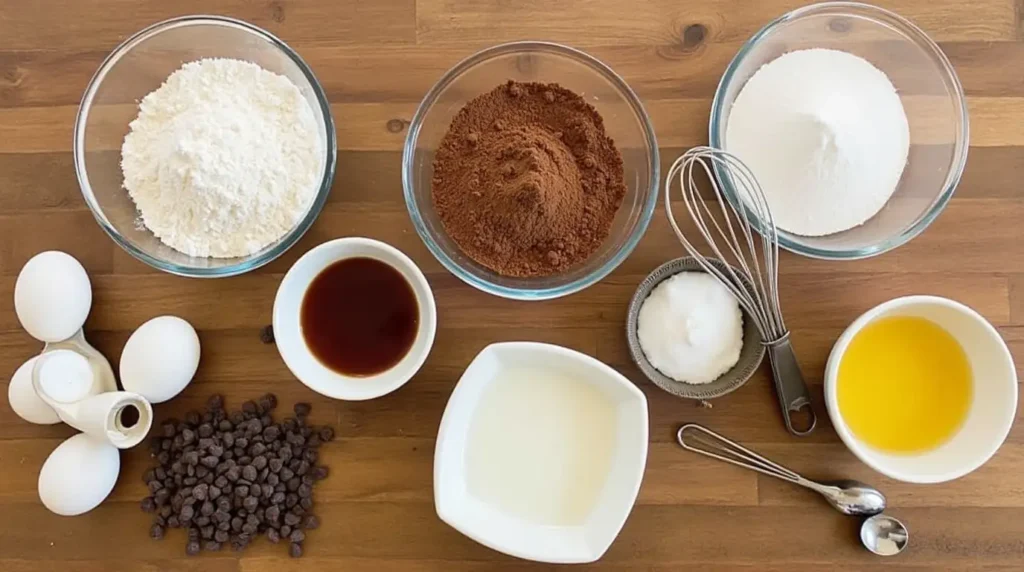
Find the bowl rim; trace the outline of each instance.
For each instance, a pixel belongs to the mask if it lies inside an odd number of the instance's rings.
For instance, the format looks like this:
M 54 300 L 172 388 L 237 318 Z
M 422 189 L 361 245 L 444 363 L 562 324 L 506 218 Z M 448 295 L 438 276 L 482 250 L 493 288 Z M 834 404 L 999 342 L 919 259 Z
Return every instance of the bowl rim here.
M 400 389 L 417 374 L 427 360 L 435 342 L 437 323 L 437 308 L 432 288 L 421 270 L 410 257 L 396 247 L 378 240 L 362 237 L 343 237 L 324 242 L 309 250 L 292 265 L 281 280 L 275 294 L 272 310 L 272 323 L 278 352 L 291 373 L 298 381 L 313 391 L 333 399 L 348 401 L 363 401 L 377 399 Z M 397 374 L 398 364 L 385 371 L 365 377 L 346 376 L 331 370 L 314 356 L 302 339 L 300 318 L 298 333 L 283 327 L 281 320 L 288 302 L 285 293 L 286 287 L 297 281 L 303 291 L 299 295 L 299 308 L 308 287 L 324 268 L 338 261 L 356 257 L 373 257 L 355 250 L 360 249 L 382 253 L 398 263 L 380 260 L 395 269 L 409 282 L 413 291 L 422 290 L 424 297 L 416 295 L 420 321 L 416 339 L 400 362 L 410 359 L 406 375 Z M 317 371 L 313 380 L 307 375 L 300 375 L 301 369 L 298 365 L 297 351 L 308 353 Z M 298 269 L 321 253 L 331 254 L 324 262 L 315 266 L 308 279 L 300 279 L 297 275 Z M 421 335 L 424 341 L 418 353 L 414 353 Z M 362 390 L 353 392 L 353 385 Z M 332 379 L 322 381 L 326 376 Z
M 491 549 L 520 558 L 539 562 L 563 564 L 593 562 L 601 558 L 615 541 L 635 507 L 644 476 L 649 456 L 650 417 L 648 400 L 643 391 L 617 370 L 590 355 L 557 344 L 529 341 L 507 341 L 492 343 L 481 349 L 462 373 L 447 401 L 438 430 L 434 451 L 432 475 L 435 510 L 441 520 L 467 537 Z M 572 361 L 597 370 L 624 390 L 631 405 L 639 408 L 640 416 L 635 439 L 630 444 L 639 461 L 630 471 L 628 487 L 623 487 L 620 498 L 629 501 L 629 509 L 604 520 L 607 542 L 589 546 L 590 550 L 571 554 L 562 553 L 558 558 L 536 546 L 515 545 L 515 538 L 492 534 L 494 530 L 482 531 L 472 529 L 465 521 L 464 499 L 472 494 L 467 491 L 455 492 L 450 481 L 444 480 L 448 466 L 444 461 L 451 456 L 450 436 L 455 432 L 471 425 L 479 400 L 470 401 L 467 395 L 478 385 L 489 385 L 494 379 L 468 375 L 493 353 L 544 354 L 555 356 L 557 360 Z M 593 510 L 588 521 L 582 524 L 560 527 L 582 529 L 601 521 L 594 517 Z
M 951 299 L 932 295 L 912 295 L 891 299 L 868 310 L 855 319 L 842 333 L 833 346 L 827 359 L 824 377 L 824 392 L 826 407 L 833 427 L 845 445 L 857 458 L 876 471 L 888 477 L 905 482 L 926 484 L 946 482 L 965 476 L 984 465 L 1004 443 L 1013 425 L 1017 408 L 1018 382 L 1012 355 L 1005 341 L 993 325 L 983 316 L 971 307 Z M 985 446 L 979 447 L 983 452 L 976 459 L 957 468 L 933 475 L 922 475 L 892 469 L 865 453 L 870 448 L 851 433 L 839 410 L 836 388 L 839 367 L 842 357 L 855 335 L 881 315 L 891 310 L 912 305 L 933 305 L 951 309 L 969 318 L 982 327 L 997 344 L 997 351 L 1009 365 L 1010 377 L 1006 380 L 1012 393 L 1014 413 L 1006 424 Z
M 616 268 L 629 256 L 645 233 L 653 216 L 660 189 L 660 155 L 654 127 L 640 99 L 620 75 L 600 60 L 576 48 L 553 42 L 527 40 L 504 43 L 485 48 L 465 58 L 447 71 L 431 88 L 423 98 L 411 120 L 403 147 L 402 162 L 402 183 L 406 206 L 416 232 L 432 254 L 447 270 L 464 282 L 480 290 L 503 298 L 519 300 L 543 300 L 557 298 L 578 292 L 602 280 Z M 650 150 L 648 165 L 650 180 L 647 199 L 641 211 L 636 225 L 619 251 L 604 264 L 587 275 L 562 286 L 538 288 L 506 287 L 478 277 L 467 272 L 435 242 L 424 222 L 413 189 L 414 156 L 419 135 L 424 119 L 442 92 L 465 71 L 482 62 L 497 56 L 518 53 L 540 52 L 568 57 L 584 64 L 603 76 L 621 92 L 642 126 L 646 144 Z
M 963 175 L 969 150 L 970 126 L 966 97 L 960 79 L 948 58 L 937 44 L 918 26 L 908 19 L 887 9 L 860 2 L 834 1 L 815 3 L 792 10 L 769 22 L 744 43 L 728 65 L 717 86 L 711 107 L 709 126 L 709 143 L 712 148 L 724 149 L 724 135 L 722 127 L 727 111 L 724 107 L 724 95 L 743 61 L 761 41 L 783 24 L 804 17 L 832 11 L 847 11 L 880 24 L 894 26 L 922 49 L 934 57 L 943 71 L 955 105 L 959 107 L 959 136 L 955 143 L 957 149 L 942 189 L 927 212 L 912 225 L 899 233 L 868 247 L 853 249 L 834 250 L 812 247 L 795 242 L 784 231 L 778 233 L 777 241 L 783 249 L 800 255 L 823 260 L 858 260 L 882 254 L 905 244 L 919 235 L 941 214 L 953 195 Z M 715 175 L 728 202 L 735 208 L 748 210 L 720 166 L 714 165 Z M 752 225 L 761 235 L 765 235 L 763 224 L 752 212 L 748 212 Z
M 235 276 L 264 266 L 291 248 L 309 229 L 322 211 L 334 181 L 337 162 L 337 146 L 335 125 L 326 93 L 310 67 L 299 54 L 279 38 L 266 30 L 242 20 L 218 15 L 195 14 L 171 18 L 150 25 L 128 37 L 107 55 L 90 80 L 79 105 L 73 131 L 73 153 L 76 175 L 83 198 L 97 222 L 110 238 L 133 257 L 152 267 L 178 276 L 200 278 L 213 278 Z M 325 138 L 324 173 L 314 198 L 303 218 L 276 245 L 256 254 L 245 257 L 239 262 L 214 268 L 195 267 L 167 262 L 145 252 L 126 239 L 111 225 L 95 200 L 85 164 L 85 128 L 95 95 L 109 72 L 116 63 L 142 41 L 168 30 L 198 24 L 208 24 L 238 28 L 263 39 L 285 54 L 297 67 L 309 83 L 324 118 Z

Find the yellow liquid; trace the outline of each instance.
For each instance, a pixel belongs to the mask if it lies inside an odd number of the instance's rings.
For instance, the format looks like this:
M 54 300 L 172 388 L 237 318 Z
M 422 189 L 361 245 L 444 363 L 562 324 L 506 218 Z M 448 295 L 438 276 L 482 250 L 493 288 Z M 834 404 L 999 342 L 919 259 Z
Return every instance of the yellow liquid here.
M 836 388 L 839 411 L 850 430 L 861 441 L 881 451 L 900 454 L 918 453 L 936 448 L 954 435 L 965 420 L 973 396 L 973 383 L 970 365 L 963 349 L 954 337 L 935 323 L 920 317 L 901 316 L 884 318 L 872 322 L 855 335 L 841 359 Z

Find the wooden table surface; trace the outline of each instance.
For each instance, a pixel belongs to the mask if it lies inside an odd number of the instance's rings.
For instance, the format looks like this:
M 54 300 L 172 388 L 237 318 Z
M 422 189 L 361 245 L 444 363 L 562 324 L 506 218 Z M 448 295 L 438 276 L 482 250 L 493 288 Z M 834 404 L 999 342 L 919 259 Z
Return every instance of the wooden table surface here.
M 811 493 L 683 453 L 673 442 L 674 429 L 685 420 L 705 423 L 808 475 L 854 477 L 878 484 L 912 532 L 911 550 L 886 564 L 897 570 L 951 569 L 1020 570 L 1024 564 L 1024 424 L 1019 422 L 998 454 L 983 468 L 957 482 L 933 486 L 902 485 L 873 473 L 844 448 L 826 420 L 809 439 L 798 440 L 785 433 L 765 368 L 742 389 L 704 409 L 661 392 L 642 378 L 627 356 L 623 327 L 627 302 L 639 280 L 659 263 L 682 254 L 660 209 L 638 249 L 609 278 L 579 294 L 543 304 L 506 301 L 477 292 L 442 269 L 413 231 L 402 200 L 400 153 L 408 121 L 425 91 L 453 63 L 487 45 L 514 39 L 550 39 L 585 49 L 622 74 L 644 101 L 658 131 L 664 166 L 684 148 L 706 142 L 708 112 L 716 81 L 742 42 L 769 20 L 801 3 L 795 0 L 681 0 L 558 2 L 473 0 L 187 0 L 7 0 L 0 5 L 0 371 L 4 378 L 41 347 L 18 327 L 12 303 L 15 276 L 29 256 L 46 249 L 63 249 L 80 259 L 92 277 L 95 304 L 86 326 L 89 337 L 115 364 L 129 332 L 154 315 L 177 314 L 197 326 L 202 342 L 202 363 L 194 383 L 175 401 L 156 407 L 157 419 L 180 414 L 219 391 L 232 403 L 273 390 L 285 404 L 312 401 L 315 421 L 335 423 L 341 437 L 322 451 L 332 475 L 315 490 L 323 528 L 310 534 L 302 560 L 289 560 L 285 548 L 261 541 L 242 554 L 227 552 L 186 559 L 181 530 L 159 543 L 148 538 L 149 517 L 139 511 L 146 447 L 124 453 L 121 478 L 108 501 L 87 515 L 69 518 L 52 515 L 37 500 L 38 467 L 71 429 L 30 425 L 0 404 L 0 570 L 272 572 L 295 570 L 531 570 L 545 567 L 518 561 L 479 546 L 438 521 L 431 489 L 433 440 L 447 399 L 462 369 L 485 344 L 508 339 L 555 342 L 593 355 L 626 373 L 648 395 L 652 444 L 643 488 L 622 533 L 595 570 L 782 570 L 869 569 L 881 564 L 856 544 L 857 521 L 835 513 Z M 328 204 L 308 235 L 277 262 L 249 275 L 221 280 L 190 280 L 156 272 L 123 252 L 101 231 L 81 198 L 71 159 L 72 124 L 82 92 L 101 59 L 128 34 L 168 16 L 206 12 L 235 16 L 265 27 L 296 48 L 316 72 L 332 100 L 339 146 L 337 174 Z M 1024 74 L 1024 7 L 1014 0 L 887 0 L 881 3 L 912 19 L 941 44 L 960 74 L 970 102 L 972 147 L 964 180 L 945 212 L 923 235 L 895 252 L 859 262 L 831 263 L 784 255 L 781 282 L 783 302 L 795 344 L 823 420 L 821 376 L 830 346 L 853 317 L 883 300 L 920 292 L 956 298 L 978 310 L 996 325 L 1024 365 Z M 411 255 L 429 276 L 440 314 L 436 343 L 425 368 L 402 391 L 371 402 L 345 404 L 317 396 L 289 375 L 274 346 L 261 343 L 260 328 L 270 322 L 273 294 L 289 265 L 315 244 L 341 236 L 368 236 L 389 242 Z

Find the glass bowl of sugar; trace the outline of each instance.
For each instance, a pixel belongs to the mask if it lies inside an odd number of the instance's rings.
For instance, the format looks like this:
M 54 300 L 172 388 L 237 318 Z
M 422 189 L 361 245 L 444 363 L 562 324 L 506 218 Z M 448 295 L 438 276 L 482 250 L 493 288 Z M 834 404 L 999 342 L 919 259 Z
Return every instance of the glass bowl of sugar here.
M 326 202 L 333 180 L 336 162 L 335 131 L 327 96 L 308 65 L 290 47 L 268 32 L 243 21 L 217 16 L 185 16 L 154 24 L 129 37 L 105 59 L 87 87 L 76 119 L 73 148 L 76 170 L 83 197 L 103 230 L 131 256 L 159 270 L 187 277 L 223 277 L 244 273 L 270 262 L 295 244 L 314 222 Z
M 810 257 L 836 260 L 865 258 L 892 250 L 918 235 L 939 216 L 959 183 L 967 158 L 969 134 L 967 102 L 955 70 L 937 45 L 915 24 L 887 10 L 852 2 L 826 2 L 794 10 L 771 22 L 749 40 L 732 60 L 719 84 L 712 107 L 709 132 L 710 145 L 733 153 L 751 168 L 765 194 L 782 248 Z M 732 207 L 746 210 L 744 194 L 723 170 L 715 173 Z M 750 217 L 762 233 L 768 222 Z

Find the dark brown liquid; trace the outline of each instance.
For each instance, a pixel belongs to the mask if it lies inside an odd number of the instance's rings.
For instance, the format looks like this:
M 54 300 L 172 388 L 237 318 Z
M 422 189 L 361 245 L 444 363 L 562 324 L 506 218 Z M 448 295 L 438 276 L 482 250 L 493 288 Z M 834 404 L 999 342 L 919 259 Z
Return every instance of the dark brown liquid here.
M 400 272 L 383 262 L 369 258 L 350 258 L 333 263 L 316 276 L 304 294 L 300 314 L 300 321 L 304 340 L 316 358 L 327 367 L 343 375 L 368 376 L 383 372 L 397 364 L 408 352 L 415 340 L 418 329 L 419 308 L 414 291 Z

